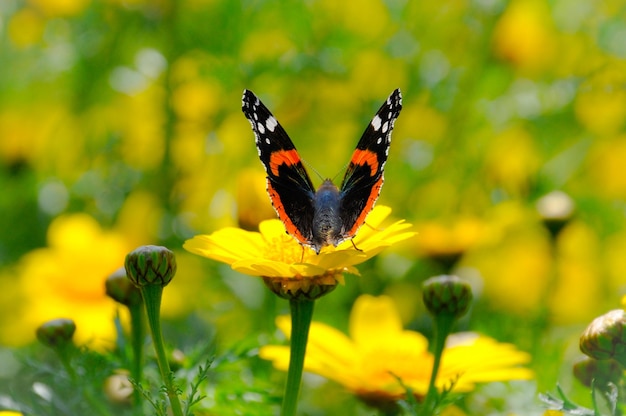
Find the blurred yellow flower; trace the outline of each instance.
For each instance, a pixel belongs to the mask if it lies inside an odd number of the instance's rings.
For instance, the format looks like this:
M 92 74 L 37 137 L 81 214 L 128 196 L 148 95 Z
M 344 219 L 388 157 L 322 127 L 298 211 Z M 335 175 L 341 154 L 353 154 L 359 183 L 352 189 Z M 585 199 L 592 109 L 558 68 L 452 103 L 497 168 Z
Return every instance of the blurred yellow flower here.
M 430 258 L 441 262 L 446 265 L 452 265 L 468 250 L 477 244 L 480 240 L 485 238 L 486 227 L 479 219 L 466 217 L 455 220 L 450 223 L 431 222 L 423 223 L 417 226 L 419 232 L 420 238 L 416 240 L 416 245 L 419 252 Z
M 41 40 L 45 26 L 45 21 L 40 15 L 30 8 L 24 8 L 15 13 L 10 19 L 8 25 L 8 34 L 9 38 L 14 45 L 19 48 L 23 48 L 31 46 Z
M 284 59 L 286 55 L 296 56 L 296 46 L 289 34 L 284 31 L 280 25 L 273 28 L 265 28 L 249 34 L 246 38 L 241 49 L 241 60 L 245 63 L 250 63 L 262 61 L 276 61 Z
M 464 256 L 463 263 L 479 270 L 484 282 L 484 295 L 495 307 L 518 314 L 532 313 L 543 300 L 549 285 L 553 265 L 550 247 L 545 228 L 537 220 L 537 212 L 519 201 L 508 201 L 496 205 L 485 215 L 489 238 Z
M 601 278 L 606 272 L 602 266 L 601 257 L 606 254 L 606 249 L 600 243 L 598 236 L 593 228 L 581 221 L 573 221 L 563 229 L 558 239 L 556 266 L 556 280 L 550 285 L 550 297 L 547 303 L 550 310 L 550 317 L 552 321 L 560 325 L 573 324 L 589 321 L 603 312 L 604 308 L 608 306 L 606 302 L 605 289 L 606 282 Z
M 275 218 L 276 214 L 268 200 L 267 194 L 264 188 L 267 182 L 266 176 L 265 172 L 258 169 L 244 169 L 238 176 L 236 198 L 238 210 L 238 225 L 242 228 L 248 230 L 258 229 L 259 224 L 264 220 Z
M 172 107 L 176 114 L 182 121 L 199 122 L 203 122 L 212 117 L 220 110 L 222 101 L 221 98 L 224 94 L 221 87 L 218 82 L 211 80 L 194 79 L 184 82 L 177 86 L 173 92 L 171 101 Z
M 601 68 L 595 71 L 585 79 L 584 83 L 579 88 L 579 92 L 576 96 L 574 109 L 578 121 L 592 133 L 602 136 L 606 135 L 619 134 L 622 130 L 626 117 L 626 93 L 623 86 L 626 81 L 626 62 L 616 59 L 612 62 L 605 62 Z
M 346 272 L 357 274 L 358 272 L 354 266 L 367 260 L 381 252 L 385 248 L 413 236 L 414 232 L 407 230 L 412 226 L 401 220 L 380 229 L 382 222 L 392 213 L 390 208 L 378 205 L 369 215 L 366 222 L 353 241 L 360 250 L 355 250 L 351 241 L 345 241 L 335 248 L 331 246 L 324 247 L 318 256 L 314 251 L 302 246 L 286 233 L 283 223 L 277 219 L 262 221 L 259 226 L 260 232 L 252 232 L 237 228 L 230 227 L 219 230 L 209 235 L 198 235 L 186 241 L 183 247 L 193 253 L 229 264 L 235 270 L 248 275 L 261 276 L 279 281 L 285 291 L 293 293 L 299 289 L 307 290 L 313 279 L 322 279 L 321 284 L 326 285 L 335 284 L 342 279 L 341 273 Z
M 75 16 L 83 12 L 88 6 L 91 0 L 27 0 L 31 5 L 39 10 L 43 14 L 49 17 L 66 17 Z
M 42 132 L 41 124 L 45 124 L 39 113 L 33 114 L 35 110 L 31 107 L 29 112 L 26 108 L 14 109 L 4 109 L 0 114 L 0 135 L 4 138 L 0 142 L 0 161 L 8 165 L 16 163 L 29 163 L 35 165 L 38 159 L 38 154 L 40 154 L 46 143 L 45 132 Z M 37 117 L 38 123 L 29 123 L 33 116 Z
M 495 53 L 500 58 L 509 62 L 519 69 L 534 72 L 546 68 L 554 57 L 555 42 L 549 7 L 546 3 L 540 0 L 518 0 L 510 3 L 495 27 L 493 37 L 493 45 Z
M 427 97 L 424 93 L 417 102 L 409 102 L 402 108 L 403 118 L 403 123 L 399 123 L 394 129 L 394 133 L 399 137 L 415 139 L 417 141 L 424 141 L 431 144 L 437 143 L 447 136 L 450 125 L 445 115 L 428 104 Z M 405 158 L 409 155 L 404 154 Z
M 420 333 L 403 329 L 399 314 L 391 298 L 385 296 L 375 297 L 363 294 L 356 301 L 350 316 L 349 337 L 334 328 L 314 321 L 311 326 L 305 361 L 305 370 L 321 375 L 342 384 L 350 391 L 366 402 L 394 401 L 405 396 L 405 390 L 398 381 L 396 376 L 420 398 L 427 392 L 434 358 L 428 349 L 428 340 Z M 436 384 L 440 390 L 453 384 L 453 392 L 469 392 L 479 383 L 510 380 L 531 379 L 534 373 L 520 365 L 530 362 L 529 354 L 517 350 L 513 345 L 500 343 L 490 338 L 473 333 L 457 333 L 450 336 L 442 357 L 442 362 Z M 268 345 L 261 348 L 260 357 L 271 360 L 276 368 L 286 371 L 289 359 L 289 349 L 285 346 Z M 277 325 L 288 337 L 291 331 L 289 317 L 282 316 L 277 319 Z
M 540 156 L 536 148 L 533 136 L 526 129 L 519 127 L 512 127 L 496 135 L 489 145 L 484 163 L 487 174 L 497 187 L 501 187 L 510 194 L 523 196 L 527 194 L 530 186 L 541 166 Z
M 136 169 L 145 170 L 155 169 L 161 165 L 165 156 L 166 146 L 164 126 L 165 122 L 165 115 L 163 110 L 164 90 L 156 85 L 151 85 L 145 89 L 135 94 L 120 96 L 116 104 L 117 105 L 119 128 L 122 136 L 121 149 L 123 160 L 126 164 Z
M 622 174 L 626 161 L 626 134 L 619 134 L 615 136 L 599 140 L 594 140 L 587 153 L 587 160 L 585 166 L 581 168 L 588 174 L 582 179 L 586 181 L 585 185 L 596 192 L 600 196 L 610 199 L 618 199 L 626 194 L 626 177 Z M 623 105 L 626 109 L 626 101 L 623 103 L 612 103 L 614 110 L 622 112 L 624 108 L 615 108 Z M 598 105 L 595 106 L 596 109 L 603 109 L 608 102 L 604 101 L 600 105 L 598 100 Z M 601 111 L 604 117 L 610 110 L 605 111 Z M 619 123 L 626 119 L 621 115 Z
M 19 345 L 35 340 L 35 329 L 45 321 L 58 318 L 70 318 L 76 322 L 77 330 L 74 339 L 78 344 L 90 342 L 95 347 L 111 345 L 115 337 L 114 319 L 116 303 L 105 295 L 104 282 L 107 276 L 122 265 L 126 254 L 133 249 L 121 234 L 103 230 L 95 220 L 86 214 L 76 214 L 56 218 L 50 225 L 47 236 L 48 247 L 32 251 L 23 257 L 17 267 L 17 275 L 9 282 L 13 285 L 20 285 L 17 289 L 21 302 L 11 301 L 11 309 L 17 313 L 11 313 L 9 319 L 3 319 L 0 331 L 0 342 L 12 345 Z
M 328 27 L 337 27 L 347 31 L 351 32 L 364 42 L 375 42 L 385 38 L 386 32 L 392 31 L 392 27 L 390 27 L 390 13 L 386 3 L 374 0 L 350 0 L 337 2 L 332 0 L 324 0 L 310 4 L 315 8 L 314 13 L 325 16 L 325 19 L 317 19 L 314 22 L 318 30 L 325 26 L 325 30 L 329 30 Z
M 350 86 L 353 91 L 357 91 L 362 98 L 369 99 L 378 99 L 399 86 L 404 87 L 407 83 L 408 75 L 405 66 L 401 65 L 398 60 L 383 53 L 382 50 L 374 49 L 376 50 L 365 49 L 351 59 L 352 64 L 350 71 Z M 379 73 L 386 73 L 387 77 L 380 77 Z

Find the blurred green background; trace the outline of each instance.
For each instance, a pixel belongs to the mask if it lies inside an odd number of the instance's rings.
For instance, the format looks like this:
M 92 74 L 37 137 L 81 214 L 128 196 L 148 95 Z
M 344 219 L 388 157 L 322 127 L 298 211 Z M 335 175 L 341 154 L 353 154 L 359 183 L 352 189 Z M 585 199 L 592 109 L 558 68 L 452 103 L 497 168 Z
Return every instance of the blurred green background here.
M 304 160 L 324 177 L 340 177 L 358 138 L 379 106 L 394 88 L 401 87 L 405 103 L 394 132 L 380 204 L 392 206 L 394 215 L 414 224 L 419 236 L 363 266 L 360 277 L 347 276 L 346 285 L 318 302 L 315 318 L 345 330 L 350 305 L 359 293 L 390 294 L 400 306 L 407 327 L 429 333 L 429 322 L 421 304 L 419 283 L 432 275 L 453 272 L 472 281 L 477 301 L 460 328 L 480 331 L 532 353 L 538 391 L 551 389 L 559 379 L 568 389 L 576 389 L 568 367 L 577 352 L 577 335 L 592 318 L 619 305 L 626 281 L 626 133 L 626 5 L 620 0 L 581 2 L 566 0 L 446 0 L 435 2 L 400 0 L 297 1 L 155 0 L 3 0 L 0 9 L 0 345 L 20 348 L 34 341 L 34 328 L 47 319 L 65 316 L 77 319 L 79 340 L 104 348 L 113 346 L 115 304 L 103 295 L 103 279 L 123 264 L 125 254 L 141 244 L 164 244 L 178 253 L 179 273 L 165 295 L 164 312 L 179 329 L 180 344 L 210 340 L 218 350 L 272 335 L 275 314 L 287 311 L 286 302 L 272 299 L 257 279 L 232 273 L 229 268 L 184 252 L 180 246 L 187 238 L 235 224 L 253 230 L 261 219 L 273 217 L 250 127 L 240 110 L 242 89 L 249 88 L 261 97 L 291 136 Z M 538 199 L 556 189 L 568 193 L 576 209 L 558 233 L 550 234 L 536 207 Z

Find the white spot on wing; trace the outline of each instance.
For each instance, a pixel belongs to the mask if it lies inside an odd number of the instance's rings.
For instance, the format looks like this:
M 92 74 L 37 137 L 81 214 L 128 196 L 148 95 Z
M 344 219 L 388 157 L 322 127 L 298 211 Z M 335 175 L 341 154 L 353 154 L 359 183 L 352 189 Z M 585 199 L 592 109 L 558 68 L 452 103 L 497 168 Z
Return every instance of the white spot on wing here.
M 274 130 L 278 124 L 277 120 L 272 116 L 270 116 L 266 122 L 266 126 L 269 131 L 274 132 Z
M 386 133 L 389 127 L 389 122 L 386 121 L 382 126 L 382 132 L 385 133 Z
M 371 124 L 375 131 L 377 131 L 380 129 L 382 121 L 380 117 L 377 114 L 373 119 L 371 123 Z
M 265 132 L 265 128 L 262 123 L 257 123 L 257 128 L 260 134 L 264 134 Z
M 270 139 L 268 138 L 265 139 L 266 144 L 270 145 L 271 143 Z

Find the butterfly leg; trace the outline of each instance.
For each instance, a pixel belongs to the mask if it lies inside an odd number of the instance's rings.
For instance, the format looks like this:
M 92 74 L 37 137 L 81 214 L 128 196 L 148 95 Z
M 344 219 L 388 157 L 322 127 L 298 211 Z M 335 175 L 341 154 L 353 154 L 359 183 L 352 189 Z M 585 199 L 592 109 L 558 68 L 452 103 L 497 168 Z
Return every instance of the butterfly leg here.
M 350 240 L 352 244 L 355 249 L 356 250 L 362 252 L 363 252 L 363 250 L 357 247 L 356 244 L 355 244 L 353 239 Z
M 368 227 L 370 229 L 374 231 L 379 231 L 382 229 L 374 227 L 369 224 L 366 222 L 365 221 L 363 225 Z

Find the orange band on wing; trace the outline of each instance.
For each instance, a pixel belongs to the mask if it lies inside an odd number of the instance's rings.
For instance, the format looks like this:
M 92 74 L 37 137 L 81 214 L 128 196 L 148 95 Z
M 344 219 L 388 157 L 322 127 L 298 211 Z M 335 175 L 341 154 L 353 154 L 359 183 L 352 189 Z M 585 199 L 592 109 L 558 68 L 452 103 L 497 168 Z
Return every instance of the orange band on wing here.
M 362 166 L 366 164 L 370 166 L 371 172 L 370 176 L 374 176 L 378 171 L 379 167 L 378 157 L 376 153 L 369 150 L 356 149 L 353 154 L 351 161 L 351 163 L 358 166 Z
M 286 150 L 276 151 L 272 153 L 271 152 L 269 164 L 272 174 L 276 176 L 280 176 L 278 170 L 280 166 L 284 164 L 288 166 L 288 167 L 301 162 L 301 160 L 295 148 L 290 150 Z
M 310 243 L 301 233 L 286 213 L 285 209 L 279 194 L 272 186 L 270 181 L 268 179 L 267 184 L 267 191 L 270 197 L 272 204 L 280 219 L 284 223 L 287 233 L 291 235 L 301 243 L 309 245 Z
M 381 176 L 380 178 L 372 188 L 370 195 L 367 201 L 365 206 L 357 218 L 353 226 L 347 233 L 347 238 L 351 238 L 354 237 L 359 228 L 363 225 L 369 212 L 373 209 L 374 205 L 378 198 L 381 188 L 383 184 L 383 177 Z

